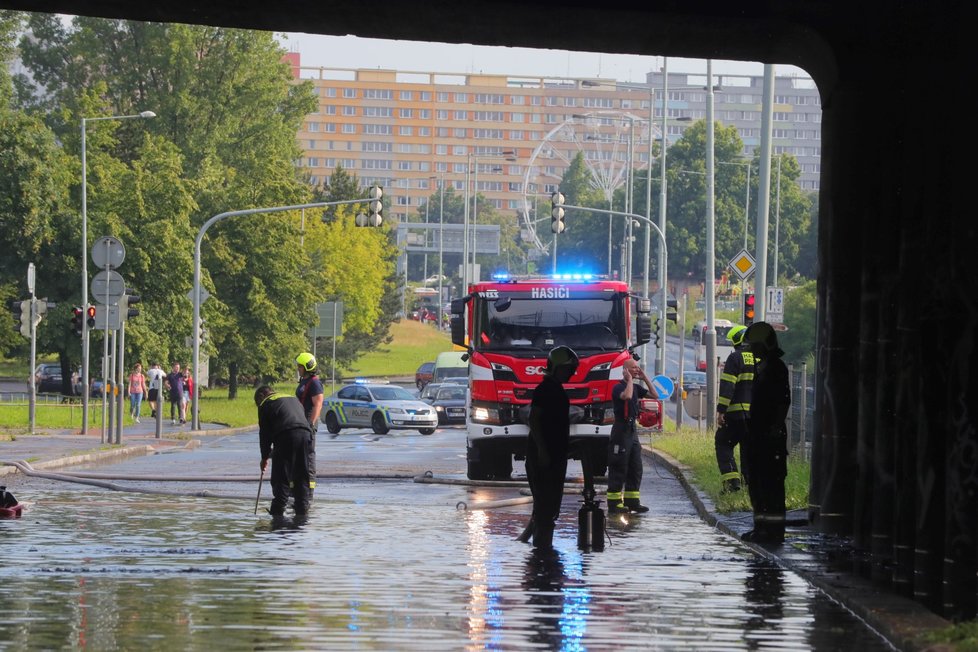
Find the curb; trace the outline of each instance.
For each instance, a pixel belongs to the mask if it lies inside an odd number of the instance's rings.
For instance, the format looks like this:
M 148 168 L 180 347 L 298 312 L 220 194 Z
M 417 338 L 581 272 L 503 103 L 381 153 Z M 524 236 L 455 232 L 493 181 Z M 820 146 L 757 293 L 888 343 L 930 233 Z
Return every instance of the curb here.
M 153 454 L 161 447 L 157 444 L 140 444 L 127 446 L 121 448 L 83 453 L 44 461 L 31 464 L 32 468 L 39 471 L 44 470 L 57 469 L 73 465 L 111 461 L 120 461 L 125 459 Z M 0 477 L 21 472 L 16 466 L 0 466 Z M 181 446 L 170 444 L 175 448 L 196 448 L 200 446 L 200 440 L 190 439 Z M 174 440 L 160 440 L 169 442 Z
M 802 565 L 777 553 L 778 549 L 766 548 L 754 542 L 746 542 L 722 520 L 717 517 L 712 500 L 693 485 L 688 473 L 689 467 L 661 451 L 642 445 L 643 455 L 659 463 L 679 481 L 698 514 L 706 523 L 739 541 L 757 554 L 800 576 L 831 598 L 851 611 L 894 647 L 911 652 L 922 652 L 935 649 L 934 644 L 924 641 L 923 634 L 948 627 L 953 623 L 932 612 L 918 602 L 895 594 L 883 592 L 869 581 L 855 574 L 829 570 L 812 570 L 817 564 Z

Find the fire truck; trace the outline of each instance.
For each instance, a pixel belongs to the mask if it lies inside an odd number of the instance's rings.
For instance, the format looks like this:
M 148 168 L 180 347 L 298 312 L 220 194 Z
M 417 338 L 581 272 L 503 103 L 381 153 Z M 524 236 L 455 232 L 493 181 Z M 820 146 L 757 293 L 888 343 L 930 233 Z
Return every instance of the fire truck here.
M 604 475 L 607 467 L 607 445 L 613 419 L 612 388 L 622 377 L 622 365 L 634 348 L 651 340 L 650 301 L 630 295 L 626 283 L 582 274 L 532 278 L 494 277 L 493 281 L 471 284 L 468 295 L 451 301 L 451 330 L 453 343 L 467 348 L 471 399 L 467 417 L 467 469 L 470 480 L 509 479 L 514 459 L 525 459 L 528 436 L 529 410 L 533 392 L 543 376 L 549 351 L 560 344 L 571 347 L 580 357 L 579 369 L 565 386 L 571 403 L 571 458 L 581 460 L 586 457 L 595 475 Z

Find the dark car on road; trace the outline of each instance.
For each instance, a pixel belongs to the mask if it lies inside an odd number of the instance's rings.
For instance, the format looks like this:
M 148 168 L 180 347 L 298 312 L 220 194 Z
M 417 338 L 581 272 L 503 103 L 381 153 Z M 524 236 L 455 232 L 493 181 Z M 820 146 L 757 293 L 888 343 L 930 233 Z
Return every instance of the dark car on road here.
M 422 363 L 416 371 L 415 377 L 416 381 L 416 385 L 419 390 L 422 390 L 432 380 L 435 363 L 433 361 Z
M 676 401 L 680 391 L 684 391 L 688 394 L 692 391 L 700 389 L 705 389 L 707 383 L 706 372 L 700 371 L 683 371 L 682 383 L 676 382 L 674 390 L 670 398 L 671 401 Z
M 36 391 L 40 393 L 61 393 L 63 382 L 61 368 L 59 364 L 42 363 L 36 367 L 34 375 L 36 387 Z
M 466 420 L 466 413 L 468 402 L 468 389 L 465 385 L 443 384 L 438 388 L 433 397 L 427 400 L 434 407 L 438 417 L 440 425 L 453 424 L 464 424 Z

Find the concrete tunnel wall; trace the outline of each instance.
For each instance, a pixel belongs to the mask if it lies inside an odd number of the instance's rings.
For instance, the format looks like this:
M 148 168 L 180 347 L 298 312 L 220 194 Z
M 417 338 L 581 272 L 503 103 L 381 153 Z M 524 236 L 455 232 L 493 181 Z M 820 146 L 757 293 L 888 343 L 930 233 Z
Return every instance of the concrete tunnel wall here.
M 318 33 L 692 57 L 755 60 L 798 65 L 814 76 L 822 96 L 822 182 L 820 191 L 816 435 L 813 449 L 810 514 L 820 530 L 852 539 L 855 570 L 952 618 L 975 616 L 978 562 L 978 435 L 975 414 L 978 404 L 978 296 L 973 269 L 978 247 L 970 168 L 975 142 L 968 92 L 970 50 L 965 49 L 964 3 L 855 3 L 797 0 L 748 7 L 719 2 L 700 3 L 620 1 L 602 4 L 551 0 L 406 3 L 396 0 L 289 3 L 289 9 L 250 0 L 199 4 L 182 0 L 133 4 L 116 0 L 0 0 L 0 7 Z

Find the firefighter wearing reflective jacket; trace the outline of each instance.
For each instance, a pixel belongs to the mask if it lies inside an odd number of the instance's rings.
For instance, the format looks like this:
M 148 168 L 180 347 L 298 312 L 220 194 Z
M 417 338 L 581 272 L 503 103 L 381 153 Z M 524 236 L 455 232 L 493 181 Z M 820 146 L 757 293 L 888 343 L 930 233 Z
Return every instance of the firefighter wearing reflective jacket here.
M 753 385 L 748 432 L 742 444 L 742 453 L 747 472 L 746 478 L 753 511 L 754 528 L 741 537 L 746 540 L 780 545 L 784 539 L 786 506 L 784 484 L 786 475 L 787 447 L 786 419 L 790 408 L 790 389 L 788 369 L 782 360 L 783 352 L 779 347 L 775 330 L 765 322 L 755 322 L 748 329 L 744 338 L 756 358 L 756 369 Z
M 316 471 L 310 464 L 309 451 L 312 444 L 313 433 L 301 404 L 295 397 L 277 393 L 268 386 L 261 386 L 256 390 L 254 398 L 258 411 L 260 449 L 261 455 L 260 469 L 264 474 L 271 458 L 271 486 L 273 498 L 269 511 L 272 515 L 283 515 L 289 496 L 294 497 L 294 511 L 297 516 L 304 515 L 308 512 Z
M 719 426 L 715 434 L 715 451 L 722 484 L 722 493 L 733 492 L 741 489 L 741 479 L 735 459 L 734 448 L 742 443 L 747 431 L 756 358 L 747 348 L 743 341 L 747 328 L 738 324 L 731 328 L 727 336 L 736 349 L 727 356 L 720 379 L 717 413 L 717 422 Z
M 623 378 L 612 390 L 614 420 L 609 439 L 608 462 L 608 487 L 607 498 L 610 514 L 644 513 L 650 510 L 640 502 L 640 487 L 643 474 L 641 446 L 635 431 L 635 422 L 638 415 L 639 400 L 649 395 L 651 388 L 651 383 L 636 361 L 630 357 L 625 360 L 622 368 Z M 647 388 L 634 384 L 633 378 L 641 379 Z

